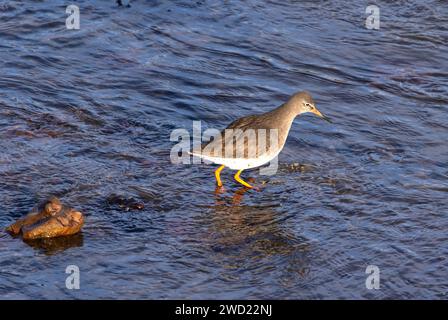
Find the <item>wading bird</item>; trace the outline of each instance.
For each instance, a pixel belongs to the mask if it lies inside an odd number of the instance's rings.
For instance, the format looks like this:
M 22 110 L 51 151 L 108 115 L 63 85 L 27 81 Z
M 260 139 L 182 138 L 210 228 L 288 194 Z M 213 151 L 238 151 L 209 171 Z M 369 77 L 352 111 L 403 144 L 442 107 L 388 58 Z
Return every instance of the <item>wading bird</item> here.
M 191 153 L 193 155 L 217 164 L 221 165 L 215 172 L 216 183 L 219 188 L 223 185 L 220 176 L 221 171 L 226 167 L 237 171 L 234 177 L 234 179 L 249 189 L 254 187 L 242 179 L 240 175 L 243 170 L 249 169 L 261 166 L 271 161 L 280 153 L 284 146 L 294 119 L 299 115 L 305 113 L 313 113 L 326 120 L 329 121 L 328 117 L 323 116 L 317 108 L 310 94 L 306 92 L 298 92 L 291 96 L 286 103 L 273 110 L 266 113 L 243 117 L 234 121 L 225 129 L 221 133 L 221 135 L 209 142 L 205 143 L 201 146 L 201 153 Z

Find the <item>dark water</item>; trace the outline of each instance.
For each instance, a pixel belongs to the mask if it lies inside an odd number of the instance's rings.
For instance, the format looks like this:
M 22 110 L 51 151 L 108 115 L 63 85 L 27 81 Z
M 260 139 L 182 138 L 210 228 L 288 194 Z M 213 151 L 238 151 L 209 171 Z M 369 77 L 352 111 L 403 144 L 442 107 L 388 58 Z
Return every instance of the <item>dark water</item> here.
M 368 1 L 171 1 L 134 1 L 131 8 L 117 7 L 113 1 L 75 1 L 81 12 L 81 30 L 66 30 L 65 25 L 67 1 L 0 1 L 0 227 L 7 226 L 49 195 L 55 195 L 85 213 L 87 221 L 82 233 L 72 238 L 28 244 L 0 232 L 0 298 L 300 298 L 425 298 L 446 299 L 448 295 L 448 148 L 447 143 L 448 63 L 448 4 L 444 1 L 375 1 L 381 10 L 381 30 L 368 30 L 364 26 Z M 241 190 L 232 180 L 231 170 L 224 171 L 225 194 L 214 195 L 213 165 L 174 165 L 170 163 L 171 131 L 177 128 L 191 129 L 193 120 L 203 120 L 203 126 L 221 128 L 237 117 L 272 109 L 297 90 L 310 90 L 320 110 L 332 118 L 333 125 L 308 115 L 297 118 L 281 156 L 277 175 L 263 178 L 256 170 L 242 174 L 265 184 L 261 192 Z M 65 289 L 65 267 L 74 264 L 81 269 L 81 290 Z M 366 266 L 377 265 L 382 273 L 380 290 L 366 290 Z M 107 200 L 119 195 L 145 204 L 144 210 L 127 210 Z

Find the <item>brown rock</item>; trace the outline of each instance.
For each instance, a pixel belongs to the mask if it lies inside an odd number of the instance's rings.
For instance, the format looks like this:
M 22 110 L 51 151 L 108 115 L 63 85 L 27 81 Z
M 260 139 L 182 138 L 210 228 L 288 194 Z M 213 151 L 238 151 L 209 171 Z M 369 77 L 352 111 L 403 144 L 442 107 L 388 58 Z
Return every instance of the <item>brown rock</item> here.
M 34 239 L 49 238 L 76 234 L 80 231 L 84 223 L 83 214 L 73 209 L 64 207 L 57 198 L 53 197 L 44 203 L 25 217 L 19 220 L 7 228 L 6 230 L 12 234 L 17 235 L 21 232 L 24 240 Z
M 15 235 L 18 235 L 23 227 L 31 225 L 46 218 L 56 214 L 60 212 L 62 208 L 61 202 L 56 197 L 52 197 L 40 205 L 30 213 L 26 216 L 24 218 L 20 219 L 5 229 L 9 232 Z

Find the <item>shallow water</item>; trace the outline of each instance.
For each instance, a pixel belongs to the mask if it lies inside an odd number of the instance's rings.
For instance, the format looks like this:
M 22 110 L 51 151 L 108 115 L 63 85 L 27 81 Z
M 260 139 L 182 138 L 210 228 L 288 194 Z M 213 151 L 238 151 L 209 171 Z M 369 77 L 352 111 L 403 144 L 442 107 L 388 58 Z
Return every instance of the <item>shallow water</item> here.
M 30 210 L 39 201 L 53 194 L 85 213 L 87 221 L 82 233 L 71 238 L 28 244 L 0 232 L 0 298 L 79 298 L 272 298 L 276 299 L 343 298 L 371 299 L 396 298 L 446 299 L 448 295 L 448 177 L 447 114 L 448 92 L 448 4 L 443 1 L 376 1 L 381 10 L 381 30 L 369 30 L 364 27 L 366 3 L 342 1 L 133 1 L 131 8 L 120 8 L 112 1 L 77 1 L 81 12 L 81 30 L 65 29 L 65 1 L 1 1 L 0 11 L 0 227 L 4 227 Z M 204 127 L 223 128 L 235 118 L 272 109 L 297 90 L 310 90 L 320 110 L 333 119 L 332 125 L 308 114 L 297 118 L 279 160 L 279 173 L 270 177 L 260 176 L 256 170 L 242 174 L 264 185 L 260 192 L 242 190 L 233 182 L 230 170 L 222 172 L 227 191 L 214 194 L 213 165 L 171 165 L 169 154 L 174 144 L 169 135 L 176 128 L 192 129 L 192 120 L 202 120 Z M 81 290 L 65 289 L 66 266 L 75 264 L 81 269 Z M 380 290 L 366 290 L 366 266 L 377 265 L 381 271 Z M 116 195 L 132 198 L 145 204 L 143 211 L 113 205 L 107 200 Z

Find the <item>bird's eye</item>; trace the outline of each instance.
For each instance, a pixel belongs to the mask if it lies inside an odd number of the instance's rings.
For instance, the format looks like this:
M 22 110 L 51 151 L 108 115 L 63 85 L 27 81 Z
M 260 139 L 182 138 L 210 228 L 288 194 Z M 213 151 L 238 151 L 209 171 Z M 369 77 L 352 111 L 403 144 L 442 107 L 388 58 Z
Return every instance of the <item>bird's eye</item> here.
M 310 103 L 306 103 L 306 105 L 305 103 L 306 107 L 310 108 L 308 109 L 312 109 L 315 107 L 312 107 Z

